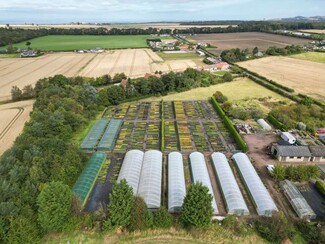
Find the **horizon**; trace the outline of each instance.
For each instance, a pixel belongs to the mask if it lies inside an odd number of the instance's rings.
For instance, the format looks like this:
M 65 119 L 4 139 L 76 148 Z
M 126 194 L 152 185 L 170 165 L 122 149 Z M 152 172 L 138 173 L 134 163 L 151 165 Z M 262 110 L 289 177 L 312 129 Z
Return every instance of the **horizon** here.
M 267 0 L 262 2 L 257 0 L 207 0 L 204 5 L 198 0 L 181 0 L 176 3 L 171 0 L 162 0 L 158 3 L 153 3 L 148 0 L 124 0 L 120 1 L 112 0 L 107 1 L 99 0 L 94 4 L 89 0 L 78 1 L 74 0 L 69 0 L 65 1 L 61 0 L 54 2 L 47 0 L 40 2 L 36 0 L 29 1 L 27 6 L 22 0 L 15 0 L 8 2 L 0 2 L 0 23 L 5 24 L 22 24 L 26 23 L 43 24 L 58 24 L 75 22 L 88 23 L 110 23 L 114 24 L 141 23 L 181 22 L 198 21 L 214 21 L 237 20 L 244 21 L 261 20 L 259 21 L 286 18 L 289 16 L 324 16 L 325 1 L 319 0 L 288 0 L 284 1 L 278 0 Z

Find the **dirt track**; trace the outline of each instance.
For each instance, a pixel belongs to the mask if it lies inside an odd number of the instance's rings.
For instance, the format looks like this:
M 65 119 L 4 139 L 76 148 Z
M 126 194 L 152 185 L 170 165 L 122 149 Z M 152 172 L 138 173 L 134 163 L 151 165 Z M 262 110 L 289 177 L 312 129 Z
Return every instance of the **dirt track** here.
M 1 120 L 0 121 L 0 155 L 12 146 L 16 138 L 22 131 L 24 127 L 25 122 L 29 121 L 29 115 L 32 110 L 33 105 L 34 101 L 29 99 L 28 101 L 24 101 L 0 105 L 0 116 Z
M 293 88 L 296 92 L 304 94 L 309 95 L 315 98 L 325 100 L 325 64 L 302 60 L 285 57 L 267 57 L 265 58 L 259 59 L 238 63 L 241 66 L 277 82 L 288 87 Z
M 21 89 L 25 86 L 30 84 L 34 85 L 39 79 L 51 76 L 58 74 L 62 74 L 68 76 L 76 76 L 78 75 L 90 77 L 96 77 L 108 74 L 113 75 L 117 73 L 123 72 L 128 76 L 132 78 L 140 77 L 147 73 L 152 73 L 156 71 L 168 72 L 172 70 L 177 71 L 182 71 L 189 67 L 195 68 L 197 66 L 193 60 L 182 60 L 168 61 L 164 62 L 158 55 L 149 49 L 124 49 L 118 50 L 108 51 L 104 53 L 98 54 L 61 53 L 49 54 L 36 58 L 27 58 L 23 59 L 17 58 L 0 58 L 0 101 L 8 100 L 11 98 L 10 93 L 12 86 L 17 86 Z

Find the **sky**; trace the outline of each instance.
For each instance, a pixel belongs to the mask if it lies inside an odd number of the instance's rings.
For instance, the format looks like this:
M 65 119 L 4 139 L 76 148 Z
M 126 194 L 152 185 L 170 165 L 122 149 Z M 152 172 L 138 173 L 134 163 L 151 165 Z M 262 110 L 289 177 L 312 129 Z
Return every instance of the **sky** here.
M 0 0 L 0 23 L 18 24 L 19 23 L 32 23 L 45 24 L 77 22 L 106 23 L 154 22 L 167 21 L 171 22 L 184 21 L 215 20 L 257 20 L 301 16 L 325 16 L 325 0 L 30 0 L 26 1 L 20 0 Z

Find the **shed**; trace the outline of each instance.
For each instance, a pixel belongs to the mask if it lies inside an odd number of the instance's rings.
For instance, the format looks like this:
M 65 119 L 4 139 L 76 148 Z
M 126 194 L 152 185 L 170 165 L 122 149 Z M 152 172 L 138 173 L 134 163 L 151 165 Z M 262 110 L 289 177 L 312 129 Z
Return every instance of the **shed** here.
M 139 184 L 138 191 L 138 195 L 142 197 L 147 205 L 148 209 L 158 209 L 161 204 L 161 191 L 162 169 L 162 153 L 157 150 L 150 150 L 146 152 L 145 151 L 144 155 Z
M 194 152 L 190 154 L 190 163 L 192 176 L 192 180 L 194 183 L 199 182 L 200 182 L 209 189 L 209 193 L 213 196 L 212 202 L 212 206 L 214 210 L 214 214 L 219 214 L 218 210 L 210 179 L 207 168 L 203 153 L 198 152 Z
M 125 179 L 130 186 L 132 187 L 134 196 L 135 195 L 137 195 L 138 189 L 143 160 L 144 154 L 142 151 L 138 150 L 129 150 L 125 155 L 123 162 L 117 181 L 119 182 L 123 179 Z
M 262 119 L 258 119 L 257 122 L 264 130 L 268 131 L 272 130 L 272 128 L 265 120 L 261 118 Z
M 283 191 L 289 202 L 295 211 L 299 218 L 304 219 L 315 219 L 316 215 L 305 199 L 295 185 L 291 182 L 287 180 L 285 180 L 279 183 Z
M 309 146 L 299 146 L 285 145 L 281 145 L 274 144 L 271 148 L 271 153 L 281 162 L 307 162 L 311 160 L 312 156 L 312 155 L 308 147 Z
M 171 212 L 180 212 L 182 205 L 183 205 L 183 201 L 186 195 L 185 179 L 184 175 L 183 160 L 182 154 L 178 152 L 171 152 L 168 156 L 168 211 Z
M 312 155 L 312 161 L 315 162 L 325 162 L 325 146 L 323 145 L 312 145 L 314 146 L 309 146 L 309 149 Z
M 229 165 L 228 161 L 226 157 L 223 153 L 215 152 L 211 155 L 212 159 L 215 173 L 217 177 L 221 191 L 223 195 L 223 198 L 226 204 L 228 214 L 243 215 L 248 215 L 249 211 L 240 190 L 236 181 L 233 173 Z
M 233 159 L 238 169 L 240 175 L 244 183 L 247 188 L 254 203 L 257 211 L 258 215 L 265 216 L 272 216 L 273 212 L 278 211 L 278 210 L 274 202 L 257 173 L 251 162 L 246 154 L 240 152 L 233 155 L 232 159 Z

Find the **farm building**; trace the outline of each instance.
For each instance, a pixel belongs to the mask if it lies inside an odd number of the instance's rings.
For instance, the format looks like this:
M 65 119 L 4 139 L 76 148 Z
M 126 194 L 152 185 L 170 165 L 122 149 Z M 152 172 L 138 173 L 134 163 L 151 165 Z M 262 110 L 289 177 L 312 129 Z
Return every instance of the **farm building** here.
M 308 147 L 309 146 L 299 146 L 283 145 L 273 144 L 271 148 L 271 153 L 276 157 L 278 161 L 283 162 L 307 162 L 311 161 L 312 157 L 312 155 Z
M 142 151 L 138 150 L 129 150 L 125 155 L 123 162 L 117 181 L 119 182 L 123 179 L 125 179 L 130 186 L 131 186 L 133 190 L 133 194 L 136 195 L 138 191 L 138 188 L 140 177 L 142 166 L 144 154 Z
M 258 119 L 257 122 L 264 130 L 268 131 L 272 130 L 272 127 L 263 119 Z
M 171 212 L 180 212 L 186 193 L 185 181 L 183 165 L 183 158 L 181 153 L 177 152 L 171 152 L 168 156 L 168 211 Z
M 290 144 L 294 144 L 296 143 L 296 139 L 291 133 L 287 132 L 281 132 L 280 136 L 281 136 L 282 139 Z
M 324 163 L 325 161 L 325 146 L 321 145 L 316 145 L 314 146 L 309 146 L 309 149 L 312 155 L 312 159 L 311 161 L 315 162 Z
M 142 197 L 147 205 L 149 209 L 156 209 L 160 207 L 161 201 L 161 191 L 162 169 L 162 152 L 155 150 L 150 150 L 146 152 L 145 151 L 144 155 L 139 185 L 138 190 L 138 195 Z
M 316 215 L 305 199 L 295 185 L 291 182 L 287 180 L 285 180 L 279 183 L 284 193 L 291 205 L 300 219 L 315 219 Z
M 235 153 L 232 158 L 238 169 L 240 175 L 251 196 L 256 208 L 258 215 L 267 216 L 272 216 L 273 212 L 277 211 L 277 208 L 274 202 L 257 173 L 250 160 L 246 154 L 242 153 Z
M 216 65 L 218 70 L 222 70 L 227 71 L 230 69 L 230 65 L 226 62 L 221 62 Z
M 217 177 L 221 191 L 223 195 L 223 198 L 226 204 L 228 214 L 243 215 L 248 215 L 249 211 L 240 190 L 236 181 L 233 173 L 229 165 L 226 156 L 222 153 L 216 152 L 211 155 L 213 163 L 215 173 Z
M 106 154 L 102 152 L 95 152 L 90 159 L 87 164 L 82 173 L 79 177 L 72 189 L 73 193 L 79 198 L 81 202 L 81 206 L 84 207 L 85 204 L 93 187 L 98 174 L 102 167 L 102 164 L 105 162 L 106 158 Z
M 200 182 L 209 189 L 209 193 L 213 196 L 212 202 L 212 206 L 214 210 L 214 214 L 218 214 L 218 210 L 210 179 L 207 168 L 203 153 L 195 152 L 194 152 L 190 154 L 190 160 L 192 180 L 195 184 L 195 182 Z
M 318 165 L 319 168 L 321 173 L 321 177 L 324 181 L 325 179 L 325 165 Z

